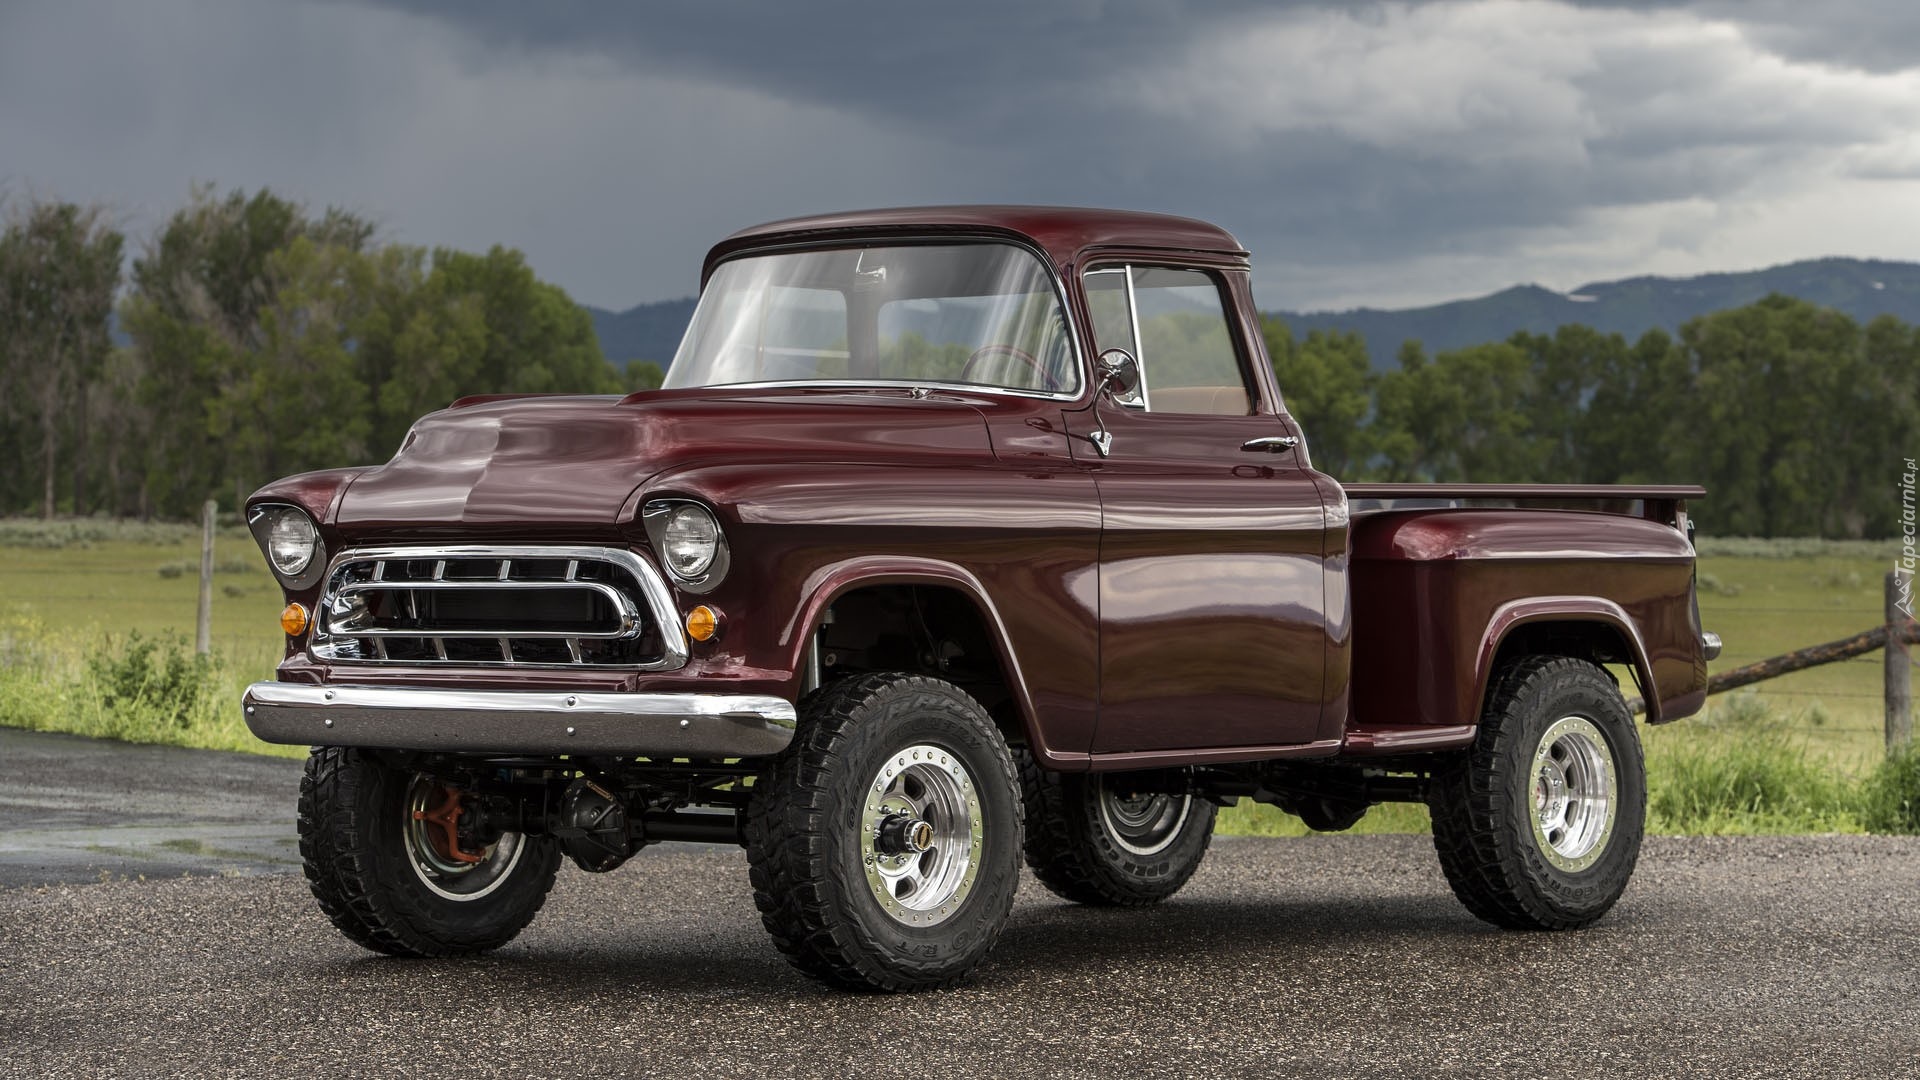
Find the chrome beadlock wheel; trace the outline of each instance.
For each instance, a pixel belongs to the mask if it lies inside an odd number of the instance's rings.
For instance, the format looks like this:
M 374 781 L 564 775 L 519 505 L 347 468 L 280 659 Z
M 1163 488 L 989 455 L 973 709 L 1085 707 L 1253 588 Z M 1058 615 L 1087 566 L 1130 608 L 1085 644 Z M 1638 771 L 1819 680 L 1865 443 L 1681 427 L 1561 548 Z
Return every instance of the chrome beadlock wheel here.
M 1102 825 L 1111 840 L 1122 849 L 1136 856 L 1152 856 L 1163 852 L 1178 839 L 1191 811 L 1192 799 L 1191 795 L 1141 794 L 1118 792 L 1101 779 L 1098 784 L 1098 808 Z
M 454 901 L 472 901 L 490 895 L 510 878 L 522 855 L 524 842 L 520 833 L 504 833 L 497 842 L 475 853 L 462 850 L 456 829 L 461 809 L 461 792 L 424 775 L 415 777 L 408 790 L 402 840 L 408 862 L 423 885 L 437 896 Z
M 1580 716 L 1565 716 L 1549 726 L 1540 739 L 1532 761 L 1531 821 L 1536 844 L 1547 861 L 1562 871 L 1575 872 L 1587 869 L 1604 853 L 1614 828 L 1619 802 L 1619 772 L 1607 740 L 1595 724 Z
M 981 864 L 984 818 L 976 782 L 958 756 L 938 746 L 923 744 L 905 748 L 889 759 L 868 785 L 860 823 L 861 855 L 868 885 L 883 911 L 903 925 L 929 926 L 941 923 L 957 911 L 972 890 Z

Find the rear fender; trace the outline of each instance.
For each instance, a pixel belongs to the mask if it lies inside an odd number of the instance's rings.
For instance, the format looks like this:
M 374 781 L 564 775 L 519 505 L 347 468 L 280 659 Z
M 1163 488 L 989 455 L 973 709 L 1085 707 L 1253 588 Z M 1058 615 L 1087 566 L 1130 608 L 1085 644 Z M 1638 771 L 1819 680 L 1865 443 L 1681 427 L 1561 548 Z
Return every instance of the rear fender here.
M 1553 623 L 1591 623 L 1608 627 L 1626 646 L 1632 671 L 1646 703 L 1648 722 L 1659 723 L 1660 706 L 1645 645 L 1632 619 L 1620 605 L 1603 597 L 1571 595 L 1527 598 L 1506 603 L 1498 609 L 1484 632 L 1476 654 L 1475 701 L 1484 703 L 1499 651 L 1516 630 L 1526 626 Z

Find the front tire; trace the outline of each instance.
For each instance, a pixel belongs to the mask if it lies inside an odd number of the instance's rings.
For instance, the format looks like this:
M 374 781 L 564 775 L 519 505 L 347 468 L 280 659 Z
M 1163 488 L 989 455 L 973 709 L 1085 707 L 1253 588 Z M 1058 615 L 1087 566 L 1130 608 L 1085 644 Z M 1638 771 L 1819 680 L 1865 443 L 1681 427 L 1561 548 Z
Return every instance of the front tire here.
M 1434 841 L 1443 869 L 1456 896 L 1475 916 L 1505 929 L 1577 929 L 1599 920 L 1621 896 L 1635 867 L 1644 829 L 1646 794 L 1644 759 L 1632 718 L 1617 686 L 1599 665 L 1568 657 L 1529 655 L 1496 672 L 1474 744 L 1434 776 L 1430 796 Z
M 1018 882 L 1021 813 L 1013 767 L 1005 742 L 984 709 L 961 689 L 939 680 L 902 674 L 866 674 L 831 684 L 802 700 L 795 741 L 754 781 L 747 825 L 747 848 L 756 903 L 778 949 L 801 971 L 834 987 L 883 991 L 921 990 L 955 985 L 987 954 L 1006 921 Z
M 1180 890 L 1198 868 L 1209 848 L 1218 807 L 1194 795 L 1140 794 L 1127 789 L 1125 774 L 1059 774 L 1042 769 L 1029 754 L 1021 753 L 1020 766 L 1027 821 L 1025 852 L 1027 863 L 1043 886 L 1066 900 L 1095 906 L 1140 906 L 1162 901 Z
M 430 777 L 388 765 L 365 750 L 322 746 L 311 751 L 302 780 L 297 822 L 306 877 L 320 908 L 340 932 L 368 949 L 396 956 L 445 957 L 488 951 L 513 939 L 536 916 L 555 880 L 560 854 L 552 839 L 505 832 L 488 845 L 470 850 L 460 838 L 461 792 Z

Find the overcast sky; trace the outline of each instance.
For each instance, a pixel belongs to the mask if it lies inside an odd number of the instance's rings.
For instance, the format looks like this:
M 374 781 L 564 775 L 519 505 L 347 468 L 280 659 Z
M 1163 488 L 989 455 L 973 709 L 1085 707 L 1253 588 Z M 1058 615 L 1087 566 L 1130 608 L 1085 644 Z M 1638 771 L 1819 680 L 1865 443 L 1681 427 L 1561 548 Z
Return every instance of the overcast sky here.
M 1556 289 L 1633 274 L 1745 269 L 1824 254 L 1920 259 L 1920 4 L 1910 0 L 1578 4 L 1508 0 L 1373 5 L 1090 0 L 832 5 L 781 1 L 666 4 L 428 0 L 0 0 L 0 184 L 8 193 L 109 201 L 136 234 L 152 230 L 199 179 L 364 211 L 395 241 L 482 249 L 497 242 L 525 250 L 537 271 L 585 302 L 613 308 L 691 293 L 704 249 L 732 229 L 774 217 L 867 206 L 961 202 L 1065 203 L 1180 212 L 1223 224 L 1254 252 L 1261 302 L 1293 309 L 1422 304 L 1534 281 Z

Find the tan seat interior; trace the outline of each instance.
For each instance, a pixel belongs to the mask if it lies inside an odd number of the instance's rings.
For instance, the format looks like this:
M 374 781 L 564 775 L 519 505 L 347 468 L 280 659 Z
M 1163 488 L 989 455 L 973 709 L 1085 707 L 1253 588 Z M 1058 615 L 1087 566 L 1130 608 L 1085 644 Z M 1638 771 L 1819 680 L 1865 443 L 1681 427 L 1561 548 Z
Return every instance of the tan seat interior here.
M 1192 386 L 1188 387 L 1149 387 L 1150 412 L 1159 412 L 1199 415 L 1248 416 L 1251 410 L 1250 398 L 1244 388 L 1236 386 Z

